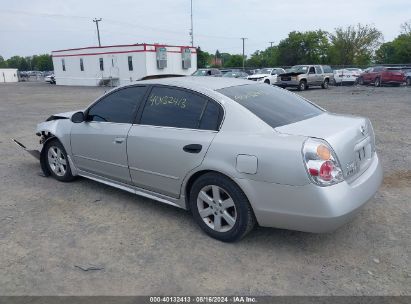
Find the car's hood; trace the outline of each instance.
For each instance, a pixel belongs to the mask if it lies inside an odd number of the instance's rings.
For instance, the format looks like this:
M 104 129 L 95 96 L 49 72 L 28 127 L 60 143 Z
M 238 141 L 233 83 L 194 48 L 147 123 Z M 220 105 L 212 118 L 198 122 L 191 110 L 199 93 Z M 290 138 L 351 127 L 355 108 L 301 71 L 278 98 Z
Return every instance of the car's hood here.
M 295 76 L 303 74 L 306 74 L 303 72 L 287 72 L 289 73 L 284 73 L 278 75 L 280 76 Z
M 358 152 L 363 153 L 362 149 L 364 146 L 364 152 L 367 156 L 371 156 L 375 149 L 374 131 L 370 122 L 367 118 L 352 116 L 339 115 L 326 112 L 315 117 L 287 125 L 276 128 L 276 131 L 287 134 L 298 135 L 323 139 L 327 141 L 334 150 L 340 162 L 344 174 L 347 178 L 352 179 L 359 176 L 369 165 L 361 154 L 362 160 L 358 160 Z M 357 173 L 353 175 L 349 174 L 349 169 L 351 163 L 359 166 Z
M 71 112 L 66 112 L 55 114 L 54 114 L 47 119 L 46 121 L 48 121 L 60 119 L 70 119 L 73 114 L 77 112 L 78 111 L 69 111 Z
M 256 74 L 248 76 L 249 79 L 256 78 L 261 78 L 271 75 L 269 74 Z

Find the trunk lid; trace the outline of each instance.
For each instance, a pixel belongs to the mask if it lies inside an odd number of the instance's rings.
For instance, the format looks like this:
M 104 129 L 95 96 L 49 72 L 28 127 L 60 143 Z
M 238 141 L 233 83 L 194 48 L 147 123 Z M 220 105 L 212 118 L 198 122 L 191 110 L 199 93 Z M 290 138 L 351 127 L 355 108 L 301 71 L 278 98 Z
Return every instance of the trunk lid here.
M 274 129 L 280 133 L 318 138 L 326 140 L 334 150 L 339 161 L 345 178 L 347 182 L 351 182 L 359 176 L 368 168 L 371 163 L 371 159 L 375 151 L 375 145 L 374 132 L 370 121 L 366 118 L 325 113 L 315 117 L 287 125 L 276 128 Z

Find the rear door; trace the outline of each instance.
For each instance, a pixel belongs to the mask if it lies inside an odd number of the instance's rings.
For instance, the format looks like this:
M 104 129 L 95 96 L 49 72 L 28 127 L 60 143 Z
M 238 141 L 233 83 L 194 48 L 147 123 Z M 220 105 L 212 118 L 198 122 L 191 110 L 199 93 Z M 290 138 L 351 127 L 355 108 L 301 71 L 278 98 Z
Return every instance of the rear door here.
M 316 76 L 316 83 L 317 85 L 321 85 L 323 83 L 324 79 L 324 74 L 322 69 L 321 66 L 315 66 Z
M 315 69 L 314 65 L 313 67 L 312 65 L 309 69 L 307 77 L 307 84 L 310 85 L 316 85 L 318 81 L 317 82 L 317 77 Z
M 137 119 L 135 124 L 131 127 L 127 141 L 127 151 L 132 182 L 135 186 L 172 197 L 179 197 L 182 182 L 187 173 L 201 164 L 211 142 L 216 134 L 223 115 L 222 107 L 214 101 L 202 95 L 189 90 L 167 86 L 154 86 L 149 94 L 144 107 Z
M 103 97 L 86 111 L 86 121 L 74 124 L 71 130 L 71 146 L 72 152 L 76 166 L 81 170 L 116 181 L 124 183 L 131 183 L 127 160 L 126 141 L 127 135 L 132 125 L 133 119 L 146 91 L 146 86 L 136 86 L 132 87 L 128 87 L 117 90 Z

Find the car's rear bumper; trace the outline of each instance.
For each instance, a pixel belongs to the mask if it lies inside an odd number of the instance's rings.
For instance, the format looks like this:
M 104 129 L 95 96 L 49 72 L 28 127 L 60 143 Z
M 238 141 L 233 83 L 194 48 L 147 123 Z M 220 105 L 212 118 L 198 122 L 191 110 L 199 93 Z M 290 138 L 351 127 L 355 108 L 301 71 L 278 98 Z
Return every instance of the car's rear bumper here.
M 282 228 L 316 233 L 329 232 L 334 230 L 348 221 L 357 214 L 363 205 L 373 197 L 381 184 L 382 180 L 382 168 L 376 153 L 371 165 L 363 174 L 350 184 L 344 181 L 335 185 L 327 187 L 320 187 L 313 184 L 309 184 L 302 186 L 281 185 L 277 184 L 240 179 L 235 180 L 244 189 L 251 203 L 258 222 L 261 226 Z

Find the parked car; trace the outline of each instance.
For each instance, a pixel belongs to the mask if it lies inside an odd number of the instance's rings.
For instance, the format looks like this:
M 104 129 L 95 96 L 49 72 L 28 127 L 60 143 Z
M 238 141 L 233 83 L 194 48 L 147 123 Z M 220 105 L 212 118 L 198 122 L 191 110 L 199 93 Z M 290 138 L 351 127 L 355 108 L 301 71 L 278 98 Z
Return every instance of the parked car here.
M 305 90 L 313 86 L 320 86 L 324 89 L 328 88 L 330 82 L 333 81 L 333 75 L 332 70 L 329 66 L 313 65 L 297 65 L 292 67 L 285 73 L 279 75 L 276 85 L 283 88 L 290 87 L 295 87 L 299 90 Z
M 404 67 L 406 68 L 402 68 L 403 73 L 404 72 L 406 80 L 405 81 L 407 86 L 411 86 L 411 67 Z
M 258 73 L 248 76 L 249 81 L 250 80 L 263 82 L 267 84 L 275 84 L 277 80 L 277 76 L 280 74 L 285 72 L 285 70 L 281 68 L 263 68 L 265 69 L 260 69 Z
M 191 75 L 194 76 L 207 76 L 220 77 L 222 76 L 222 72 L 219 70 L 215 68 L 211 68 L 207 69 L 199 69 Z
M 377 87 L 378 87 L 384 84 L 389 84 L 393 85 L 398 86 L 406 81 L 405 75 L 401 68 L 395 67 L 389 67 L 378 66 L 366 69 L 358 78 L 358 83 L 361 85 L 368 84 L 372 84 Z
M 53 74 L 49 75 L 44 77 L 45 82 L 52 84 L 56 84 L 55 75 Z
M 244 79 L 248 79 L 246 78 L 250 76 L 246 73 L 241 71 L 232 71 L 224 73 L 222 77 L 239 78 Z
M 83 110 L 53 115 L 37 126 L 36 134 L 41 137 L 42 151 L 27 150 L 39 158 L 44 174 L 64 182 L 72 181 L 75 176 L 81 176 L 171 205 L 191 211 L 196 222 L 210 236 L 223 241 L 239 240 L 252 229 L 255 224 L 317 233 L 332 231 L 353 217 L 378 189 L 382 181 L 382 171 L 375 147 L 374 131 L 368 118 L 332 114 L 296 94 L 275 87 L 240 79 L 205 77 L 181 77 L 147 80 L 116 88 L 105 94 Z
M 362 72 L 363 72 L 361 69 L 357 68 L 347 68 L 343 69 L 335 70 L 333 71 L 334 75 L 334 85 L 352 84 L 357 83 L 357 79 Z

